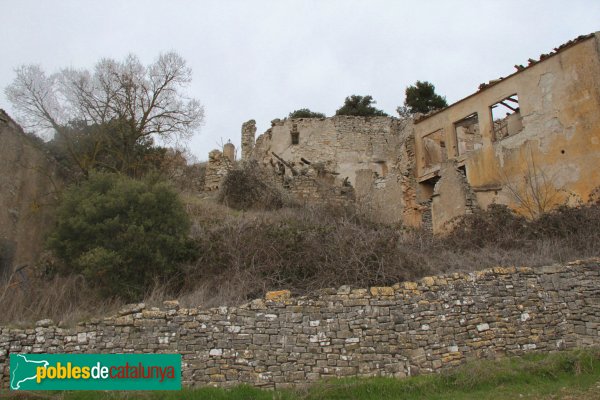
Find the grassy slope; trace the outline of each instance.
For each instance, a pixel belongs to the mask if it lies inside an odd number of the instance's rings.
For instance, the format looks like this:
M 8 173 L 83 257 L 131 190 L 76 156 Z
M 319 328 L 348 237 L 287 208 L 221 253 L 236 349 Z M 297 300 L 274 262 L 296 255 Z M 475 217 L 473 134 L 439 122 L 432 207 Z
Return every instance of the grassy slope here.
M 134 398 L 161 399 L 261 400 L 366 399 L 404 399 L 409 400 L 453 399 L 457 400 L 476 399 L 498 400 L 503 399 L 600 399 L 600 350 L 586 350 L 548 354 L 528 355 L 521 358 L 507 358 L 495 361 L 475 361 L 443 374 L 413 377 L 405 379 L 381 378 L 355 379 L 345 379 L 324 381 L 305 389 L 273 391 L 262 390 L 246 386 L 240 386 L 230 390 L 211 388 L 189 389 L 178 392 L 118 393 L 84 392 L 59 393 L 48 397 L 54 399 L 103 399 L 107 398 L 122 399 Z M 39 391 L 34 397 L 40 398 Z M 22 398 L 31 398 L 25 394 Z

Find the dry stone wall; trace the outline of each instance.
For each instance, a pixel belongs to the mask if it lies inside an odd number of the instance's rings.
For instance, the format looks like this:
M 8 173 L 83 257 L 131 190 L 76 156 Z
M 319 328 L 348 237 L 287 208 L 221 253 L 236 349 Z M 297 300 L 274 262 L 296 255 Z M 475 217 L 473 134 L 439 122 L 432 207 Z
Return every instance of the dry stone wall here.
M 140 304 L 129 305 L 115 316 L 87 322 L 70 329 L 56 327 L 48 320 L 38 322 L 37 327 L 29 329 L 1 328 L 0 333 L 0 378 L 5 384 L 9 375 L 7 361 L 10 353 L 68 352 L 81 353 L 177 352 L 183 355 L 182 375 L 185 386 L 209 385 L 228 386 L 244 383 L 264 387 L 283 387 L 314 382 L 327 377 L 379 375 L 401 377 L 438 371 L 474 358 L 516 355 L 531 351 L 548 351 L 600 344 L 600 259 L 563 265 L 534 268 L 497 268 L 472 273 L 422 278 L 419 282 L 403 282 L 390 287 L 373 287 L 369 289 L 354 289 L 347 287 L 322 291 L 313 297 L 290 298 L 287 291 L 268 293 L 266 300 L 256 300 L 239 307 L 223 307 L 212 309 L 180 308 L 177 302 L 165 302 L 163 308 L 153 308 Z

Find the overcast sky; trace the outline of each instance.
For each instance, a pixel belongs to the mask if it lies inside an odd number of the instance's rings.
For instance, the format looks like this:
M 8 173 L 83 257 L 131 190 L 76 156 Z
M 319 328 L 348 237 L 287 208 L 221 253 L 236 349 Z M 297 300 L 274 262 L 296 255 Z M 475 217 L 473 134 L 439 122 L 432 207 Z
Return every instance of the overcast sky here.
M 23 64 L 38 63 L 49 73 L 65 67 L 90 68 L 102 57 L 121 59 L 130 53 L 136 54 L 145 64 L 151 63 L 160 52 L 173 50 L 184 56 L 194 73 L 189 93 L 205 106 L 205 123 L 189 144 L 190 150 L 200 159 L 206 159 L 208 151 L 229 138 L 238 147 L 241 123 L 249 119 L 256 119 L 259 134 L 269 128 L 271 119 L 285 117 L 290 111 L 306 107 L 332 116 L 348 94 L 372 95 L 381 109 L 394 116 L 397 105 L 403 104 L 405 87 L 420 79 L 435 83 L 437 92 L 453 102 L 475 91 L 480 83 L 511 74 L 515 64 L 522 64 L 579 35 L 600 30 L 600 0 L 491 1 L 372 1 L 331 0 L 311 1 L 274 0 L 270 1 L 92 0 L 0 0 L 2 52 L 0 58 L 0 107 L 14 114 L 2 90 L 14 79 L 14 68 Z

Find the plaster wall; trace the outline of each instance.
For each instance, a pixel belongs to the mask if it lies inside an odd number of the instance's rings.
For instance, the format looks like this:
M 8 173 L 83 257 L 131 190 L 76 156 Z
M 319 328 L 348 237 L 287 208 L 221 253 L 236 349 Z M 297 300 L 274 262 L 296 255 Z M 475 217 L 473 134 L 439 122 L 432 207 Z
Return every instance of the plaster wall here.
M 555 191 L 554 204 L 561 204 L 572 198 L 585 202 L 594 188 L 600 186 L 600 169 L 594 167 L 600 164 L 600 34 L 596 33 L 578 42 L 537 63 L 494 84 L 415 124 L 417 180 L 424 182 L 441 173 L 439 165 L 431 170 L 426 168 L 422 137 L 440 129 L 444 132 L 448 159 L 465 166 L 467 179 L 482 206 L 492 203 L 506 204 L 522 212 L 526 211 L 509 189 L 524 191 L 524 179 L 525 175 L 541 177 L 547 187 L 542 190 Z M 523 128 L 518 134 L 494 141 L 492 115 L 489 107 L 514 93 L 518 95 Z M 473 112 L 477 113 L 483 142 L 481 148 L 459 156 L 453 124 Z

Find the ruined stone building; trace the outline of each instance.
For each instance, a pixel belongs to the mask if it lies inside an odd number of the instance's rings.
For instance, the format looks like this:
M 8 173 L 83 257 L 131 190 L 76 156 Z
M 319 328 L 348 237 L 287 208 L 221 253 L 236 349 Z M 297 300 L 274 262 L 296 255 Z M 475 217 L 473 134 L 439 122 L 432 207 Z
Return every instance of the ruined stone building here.
M 442 230 L 447 222 L 474 207 L 484 208 L 493 203 L 505 204 L 525 214 L 534 215 L 559 204 L 585 202 L 600 182 L 600 33 L 580 37 L 541 56 L 539 61 L 530 60 L 528 66 L 515 66 L 518 71 L 507 77 L 481 85 L 479 91 L 432 115 L 422 118 L 415 123 L 416 177 L 422 198 L 432 198 L 432 214 L 434 230 Z
M 253 160 L 282 178 L 285 187 L 303 201 L 330 201 L 342 198 L 366 206 L 378 220 L 412 226 L 431 226 L 435 232 L 442 232 L 455 217 L 495 204 L 504 204 L 530 217 L 561 204 L 574 204 L 587 201 L 590 195 L 600 184 L 600 44 L 600 32 L 572 40 L 524 66 L 517 65 L 515 74 L 480 85 L 477 92 L 435 113 L 407 120 L 385 117 L 336 117 L 274 120 L 270 129 L 255 139 L 256 126 L 252 119 L 242 126 L 242 160 Z
M 310 118 L 274 120 L 270 129 L 256 139 L 256 143 L 246 140 L 242 142 L 242 158 L 255 160 L 266 169 L 270 169 L 284 178 L 284 186 L 301 200 L 334 202 L 357 201 L 376 208 L 375 217 L 388 221 L 397 222 L 411 220 L 410 212 L 416 205 L 408 171 L 413 169 L 412 125 L 404 121 L 387 117 L 362 117 L 337 116 L 330 118 Z

